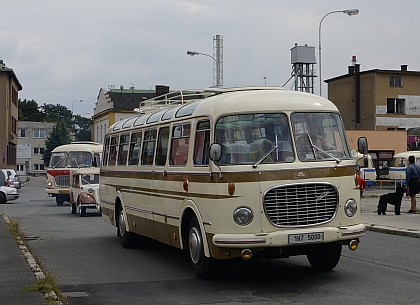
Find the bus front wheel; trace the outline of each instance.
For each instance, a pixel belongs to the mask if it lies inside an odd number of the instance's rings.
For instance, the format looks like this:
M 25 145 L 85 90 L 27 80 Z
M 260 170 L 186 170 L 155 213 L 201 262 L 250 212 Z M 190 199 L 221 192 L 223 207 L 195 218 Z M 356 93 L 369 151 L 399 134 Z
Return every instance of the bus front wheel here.
M 215 274 L 215 263 L 214 259 L 206 257 L 204 253 L 204 249 L 202 233 L 196 217 L 193 217 L 190 221 L 188 235 L 188 245 L 191 263 L 194 271 L 197 277 L 204 280 L 209 280 L 213 278 Z
M 334 269 L 338 263 L 341 257 L 342 245 L 334 243 L 329 244 L 321 244 L 316 246 L 311 252 L 307 254 L 308 261 L 314 269 L 322 271 L 328 271 Z
M 123 247 L 127 249 L 134 248 L 136 245 L 136 237 L 134 233 L 126 231 L 125 214 L 122 208 L 122 206 L 119 212 L 118 225 L 118 235 L 120 239 L 120 241 Z
M 59 195 L 57 196 L 56 197 L 56 204 L 59 206 L 63 206 L 65 199 L 63 196 Z

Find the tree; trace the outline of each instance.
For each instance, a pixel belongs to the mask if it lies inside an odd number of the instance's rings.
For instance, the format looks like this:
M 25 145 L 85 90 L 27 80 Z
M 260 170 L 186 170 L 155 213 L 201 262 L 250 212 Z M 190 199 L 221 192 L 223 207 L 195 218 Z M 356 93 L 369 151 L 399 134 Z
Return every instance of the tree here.
M 19 111 L 19 115 L 18 120 L 21 121 L 31 121 L 40 122 L 44 121 L 44 114 L 40 111 L 40 107 L 35 100 L 25 100 L 27 99 L 21 100 L 19 98 L 18 103 Z
M 45 121 L 50 122 L 60 122 L 64 123 L 66 127 L 71 127 L 72 125 L 72 112 L 66 107 L 62 105 L 58 104 L 54 105 L 50 104 L 45 104 L 45 103 L 40 107 L 42 108 L 42 112 L 44 115 Z
M 83 117 L 79 115 L 75 115 L 73 119 L 73 123 L 72 130 L 73 133 L 76 141 L 91 141 L 91 131 L 93 123 L 93 119 Z
M 53 127 L 52 131 L 45 141 L 45 148 L 44 153 L 42 159 L 44 161 L 44 165 L 47 166 L 49 165 L 52 150 L 57 147 L 65 144 L 69 144 L 71 141 L 70 133 L 63 122 L 57 122 L 57 125 Z

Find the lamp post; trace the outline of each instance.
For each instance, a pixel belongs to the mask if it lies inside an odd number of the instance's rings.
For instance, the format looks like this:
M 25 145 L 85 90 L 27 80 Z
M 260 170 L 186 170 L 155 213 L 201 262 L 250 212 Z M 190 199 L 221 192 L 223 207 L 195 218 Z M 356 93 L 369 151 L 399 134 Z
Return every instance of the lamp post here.
M 321 29 L 322 21 L 329 15 L 335 13 L 344 13 L 350 16 L 358 15 L 359 11 L 358 9 L 349 9 L 347 10 L 342 10 L 332 11 L 323 16 L 319 24 L 319 34 L 318 38 L 319 44 L 319 54 L 318 58 L 319 62 L 319 72 L 320 92 L 320 96 L 322 96 L 322 75 L 321 71 L 322 67 L 321 60 Z
M 202 55 L 212 58 L 216 67 L 220 66 L 219 65 L 218 61 L 212 56 L 204 53 L 193 51 L 188 50 L 187 53 L 187 55 L 191 56 Z M 222 86 L 221 79 L 219 75 L 216 75 L 216 83 L 213 83 L 214 86 L 218 87 Z
M 83 102 L 83 100 L 73 100 L 72 105 L 72 118 L 73 120 L 73 115 L 74 111 L 73 113 L 74 106 L 74 102 Z

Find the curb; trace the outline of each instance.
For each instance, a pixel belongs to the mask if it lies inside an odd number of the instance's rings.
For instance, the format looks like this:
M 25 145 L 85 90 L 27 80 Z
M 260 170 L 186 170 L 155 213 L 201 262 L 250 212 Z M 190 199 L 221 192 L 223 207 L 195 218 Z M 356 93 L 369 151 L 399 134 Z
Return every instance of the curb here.
M 386 226 L 382 225 L 370 224 L 365 224 L 366 229 L 369 231 L 388 234 L 411 237 L 416 238 L 420 238 L 420 231 L 416 229 L 412 229 L 412 230 L 408 229 L 393 227 Z
M 45 279 L 45 274 L 36 262 L 35 258 L 34 258 L 25 244 L 21 239 L 22 238 L 18 237 L 16 239 L 18 246 L 26 260 L 30 268 L 37 280 L 38 281 Z M 44 294 L 47 299 L 51 299 L 57 303 L 54 304 L 60 305 L 64 304 L 62 302 L 57 300 L 58 298 L 55 292 L 53 291 L 49 291 Z M 10 223 L 10 219 L 7 215 L 3 214 L 3 217 L 7 225 Z

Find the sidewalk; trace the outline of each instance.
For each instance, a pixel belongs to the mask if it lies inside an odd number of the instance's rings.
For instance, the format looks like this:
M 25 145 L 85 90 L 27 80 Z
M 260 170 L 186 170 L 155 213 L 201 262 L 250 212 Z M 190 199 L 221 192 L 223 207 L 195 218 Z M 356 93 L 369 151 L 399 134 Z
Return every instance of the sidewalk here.
M 361 222 L 366 225 L 367 230 L 384 233 L 420 238 L 420 214 L 406 214 L 410 206 L 410 199 L 403 197 L 401 209 L 401 215 L 395 215 L 393 207 L 394 206 L 388 205 L 386 215 L 377 215 L 377 208 L 379 197 L 371 197 L 368 191 L 366 197 L 362 198 L 361 206 L 362 206 Z M 420 201 L 417 197 L 417 207 L 420 207 Z
M 31 305 L 38 305 L 45 304 L 44 294 L 37 292 L 32 292 L 22 291 L 37 283 L 35 276 L 15 241 L 8 230 L 7 225 L 3 217 L 0 216 L 0 288 L 0 296 L 1 304 L 16 305 L 28 304 Z

